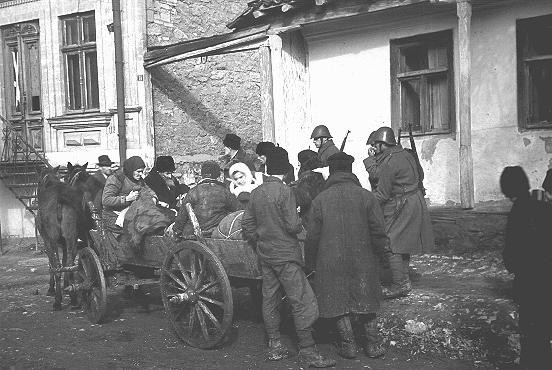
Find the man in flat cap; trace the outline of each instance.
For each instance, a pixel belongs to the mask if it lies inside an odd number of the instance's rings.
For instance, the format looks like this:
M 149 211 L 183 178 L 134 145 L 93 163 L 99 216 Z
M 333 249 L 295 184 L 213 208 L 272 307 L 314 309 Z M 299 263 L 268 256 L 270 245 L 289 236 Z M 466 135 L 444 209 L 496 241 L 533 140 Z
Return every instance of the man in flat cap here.
M 100 155 L 98 158 L 98 164 L 97 162 L 98 170 L 94 174 L 91 181 L 94 183 L 91 188 L 97 189 L 92 201 L 95 210 L 102 210 L 102 205 L 101 201 L 104 185 L 105 187 L 106 179 L 114 172 L 112 167 L 114 163 L 111 161 L 108 155 Z
M 263 318 L 268 338 L 268 359 L 272 361 L 280 360 L 289 357 L 289 352 L 280 339 L 280 321 L 279 304 L 282 298 L 282 291 L 286 294 L 291 306 L 298 339 L 300 361 L 310 367 L 327 367 L 335 365 L 335 361 L 323 357 L 316 349 L 311 327 L 318 318 L 318 307 L 314 293 L 302 268 L 303 260 L 297 234 L 303 230 L 296 208 L 295 198 L 290 188 L 281 181 L 289 168 L 286 150 L 276 147 L 267 158 L 267 175 L 263 184 L 253 190 L 242 220 L 242 228 L 245 237 L 255 244 L 260 261 L 263 275 L 262 289 L 263 301 L 262 306 Z
M 196 216 L 204 236 L 210 236 L 213 231 L 224 217 L 240 208 L 240 204 L 237 199 L 224 184 L 217 180 L 221 173 L 220 165 L 213 161 L 205 161 L 201 167 L 201 173 L 202 179 L 185 196 L 174 224 L 170 226 L 167 232 L 169 235 L 182 236 L 189 236 L 194 234 L 193 226 L 186 208 L 186 203 L 190 203 Z
M 372 193 L 362 188 L 358 179 L 352 172 L 353 157 L 340 151 L 328 158 L 329 170 L 330 174 L 326 182 L 326 189 L 315 198 L 312 203 L 305 247 L 305 258 L 308 266 L 316 270 L 314 284 L 321 317 L 335 319 L 339 335 L 338 354 L 346 358 L 356 358 L 357 348 L 351 324 L 351 315 L 357 315 L 363 327 L 366 338 L 365 352 L 369 357 L 376 358 L 385 354 L 385 349 L 376 324 L 376 314 L 379 310 L 382 296 L 378 270 L 378 259 L 382 258 L 385 246 L 389 242 L 385 232 L 383 216 L 377 200 Z
M 222 158 L 222 171 L 223 169 L 226 182 L 229 177 L 229 170 L 232 165 L 240 162 L 244 163 L 249 167 L 251 171 L 255 171 L 254 161 L 256 157 L 248 153 L 241 147 L 241 138 L 233 133 L 226 134 L 223 140 L 223 144 L 225 149 L 224 155 Z

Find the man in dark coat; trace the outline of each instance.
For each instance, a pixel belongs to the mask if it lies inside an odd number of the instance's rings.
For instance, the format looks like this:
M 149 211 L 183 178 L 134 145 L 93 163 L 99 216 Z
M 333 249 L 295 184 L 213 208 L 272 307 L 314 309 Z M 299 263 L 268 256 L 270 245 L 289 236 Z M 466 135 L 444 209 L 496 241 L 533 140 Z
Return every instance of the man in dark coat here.
M 313 139 L 316 148 L 318 148 L 318 158 L 321 162 L 323 167 L 328 166 L 327 160 L 330 156 L 334 154 L 340 152 L 333 142 L 332 137 L 328 129 L 325 125 L 317 125 L 314 129 L 311 135 L 311 139 Z
M 110 159 L 108 155 L 100 155 L 98 158 L 98 164 L 97 162 L 98 169 L 89 181 L 94 182 L 93 186 L 90 187 L 98 189 L 95 194 L 94 199 L 92 199 L 94 209 L 100 211 L 102 208 L 102 204 L 101 202 L 104 185 L 105 187 L 106 180 L 113 172 L 112 164 L 114 164 Z
M 374 140 L 377 156 L 377 184 L 374 194 L 383 209 L 386 231 L 390 240 L 390 248 L 387 252 L 392 278 L 392 284 L 390 289 L 384 288 L 384 298 L 392 298 L 406 295 L 412 290 L 408 272 L 411 254 L 431 251 L 434 247 L 434 238 L 428 209 L 418 181 L 419 175 L 414 157 L 397 144 L 392 129 L 388 127 L 381 127 L 376 131 Z
M 312 367 L 326 367 L 335 365 L 335 361 L 324 358 L 316 349 L 311 327 L 318 317 L 318 308 L 313 291 L 302 268 L 303 260 L 297 234 L 302 231 L 302 226 L 296 210 L 296 203 L 291 189 L 281 181 L 288 168 L 287 153 L 281 148 L 275 148 L 267 159 L 267 169 L 268 175 L 263 184 L 253 190 L 242 219 L 242 228 L 245 237 L 252 242 L 256 243 L 263 276 L 262 288 L 263 300 L 262 308 L 265 327 L 268 336 L 269 360 L 279 360 L 289 356 L 289 352 L 280 339 L 280 320 L 279 305 L 282 298 L 282 291 L 286 294 L 291 306 L 300 349 L 299 353 L 300 361 Z
M 323 176 L 321 173 L 315 172 L 312 170 L 322 167 L 316 152 L 307 149 L 299 152 L 298 157 L 300 168 L 298 174 L 298 180 L 293 183 L 292 186 L 296 199 L 297 205 L 300 209 L 300 215 L 304 225 L 307 225 L 312 201 L 325 187 L 325 181 Z
M 178 180 L 173 175 L 173 173 L 176 169 L 173 157 L 171 156 L 158 156 L 152 169 L 146 177 L 145 182 L 155 193 L 158 199 L 159 204 L 171 209 L 176 209 L 178 195 L 186 193 L 190 188 L 183 184 L 179 184 Z
M 246 152 L 241 146 L 241 138 L 234 134 L 230 133 L 224 137 L 223 144 L 225 148 L 225 152 L 222 158 L 222 168 L 224 172 L 225 180 L 226 182 L 229 177 L 229 170 L 232 165 L 240 162 L 244 163 L 248 166 L 251 171 L 255 171 L 255 167 L 254 162 L 256 157 Z
M 340 339 L 337 353 L 346 358 L 356 358 L 356 347 L 350 318 L 351 314 L 358 314 L 367 338 L 366 354 L 370 357 L 379 357 L 386 353 L 376 325 L 376 314 L 380 307 L 381 289 L 378 271 L 378 258 L 383 257 L 384 249 L 389 241 L 384 230 L 383 217 L 378 202 L 370 192 L 362 188 L 358 179 L 352 172 L 353 156 L 340 152 L 328 158 L 330 175 L 326 183 L 326 189 L 315 198 L 312 204 L 312 213 L 308 227 L 305 253 L 307 262 L 315 271 L 315 289 L 321 318 L 335 318 Z
M 202 164 L 201 171 L 202 180 L 186 194 L 183 201 L 174 224 L 167 232 L 176 236 L 190 236 L 194 234 L 193 226 L 186 208 L 186 203 L 190 203 L 194 211 L 202 231 L 205 236 L 210 236 L 212 232 L 224 217 L 240 208 L 240 204 L 237 199 L 224 184 L 216 180 L 220 175 L 221 170 L 218 164 L 213 161 L 207 161 Z
M 519 306 L 519 326 L 521 337 L 521 366 L 525 369 L 546 369 L 552 368 L 552 361 L 550 341 L 552 337 L 552 295 L 538 288 L 549 282 L 552 269 L 552 251 L 551 247 L 552 231 L 550 224 L 552 217 L 552 209 L 549 203 L 542 202 L 531 198 L 529 194 L 529 182 L 525 173 L 521 167 L 505 167 L 500 179 L 501 191 L 514 202 L 507 221 L 505 243 L 503 254 L 504 264 L 509 272 L 515 274 L 514 283 L 514 290 L 515 298 Z

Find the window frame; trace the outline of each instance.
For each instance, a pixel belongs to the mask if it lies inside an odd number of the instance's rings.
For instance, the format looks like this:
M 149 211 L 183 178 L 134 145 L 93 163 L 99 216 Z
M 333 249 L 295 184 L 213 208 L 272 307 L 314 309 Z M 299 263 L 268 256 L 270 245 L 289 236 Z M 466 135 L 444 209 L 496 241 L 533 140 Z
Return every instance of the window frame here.
M 517 78 L 518 86 L 517 90 L 518 96 L 517 102 L 518 106 L 518 125 L 521 130 L 544 129 L 552 129 L 552 119 L 548 121 L 531 122 L 531 109 L 529 101 L 531 93 L 529 66 L 540 62 L 547 61 L 552 62 L 552 54 L 542 54 L 531 55 L 527 49 L 529 46 L 529 38 L 531 31 L 537 24 L 549 22 L 552 27 L 552 14 L 539 15 L 541 16 L 517 19 L 516 22 L 516 46 Z
M 95 27 L 95 34 L 94 41 L 84 42 L 84 19 L 93 17 L 96 23 L 95 12 L 90 10 L 89 12 L 77 13 L 61 17 L 61 45 L 60 49 L 64 71 L 65 105 L 66 110 L 69 114 L 73 113 L 96 112 L 100 111 L 99 90 L 99 70 L 96 71 L 97 82 L 96 82 L 98 98 L 97 105 L 89 104 L 89 98 L 94 93 L 88 90 L 88 86 L 94 85 L 88 78 L 86 63 L 86 53 L 93 51 L 96 53 L 96 69 L 98 69 L 97 34 L 97 27 Z M 80 108 L 71 108 L 71 99 L 76 100 L 71 95 L 71 85 L 69 73 L 69 62 L 68 55 L 78 55 L 79 67 L 79 79 L 78 83 L 80 94 Z M 77 20 L 77 43 L 67 44 L 67 21 Z
M 446 97 L 448 101 L 448 128 L 434 128 L 429 130 L 429 119 L 422 118 L 430 115 L 428 99 L 427 97 L 424 103 L 420 102 L 420 126 L 421 130 L 413 130 L 413 136 L 440 135 L 446 135 L 455 133 L 456 125 L 456 112 L 454 69 L 454 42 L 452 29 L 422 34 L 390 40 L 390 69 L 391 91 L 391 117 L 392 127 L 396 130 L 400 129 L 404 131 L 408 131 L 408 125 L 403 121 L 402 96 L 403 92 L 402 85 L 404 81 L 419 79 L 421 84 L 420 91 L 420 95 L 427 94 L 428 78 L 441 75 L 447 75 L 448 93 Z M 402 50 L 419 46 L 428 49 L 430 45 L 443 45 L 446 50 L 447 66 L 421 69 L 407 72 L 400 72 L 401 62 L 405 58 Z

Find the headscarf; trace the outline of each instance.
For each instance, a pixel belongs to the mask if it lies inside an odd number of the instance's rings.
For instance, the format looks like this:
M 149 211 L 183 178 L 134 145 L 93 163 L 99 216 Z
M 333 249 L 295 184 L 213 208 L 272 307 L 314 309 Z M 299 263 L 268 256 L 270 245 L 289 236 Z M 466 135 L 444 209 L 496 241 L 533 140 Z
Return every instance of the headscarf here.
M 132 156 L 124 161 L 123 164 L 123 172 L 126 177 L 132 181 L 132 182 L 136 183 L 140 180 L 135 180 L 133 176 L 134 171 L 145 168 L 146 166 L 144 162 L 141 157 L 137 156 Z
M 249 168 L 245 163 L 239 162 L 232 165 L 229 170 L 229 174 L 231 179 L 230 187 L 230 191 L 236 196 L 243 192 L 250 192 L 258 186 L 255 182 L 252 173 Z M 245 185 L 240 185 L 233 179 L 233 173 L 240 172 L 244 174 L 245 180 Z

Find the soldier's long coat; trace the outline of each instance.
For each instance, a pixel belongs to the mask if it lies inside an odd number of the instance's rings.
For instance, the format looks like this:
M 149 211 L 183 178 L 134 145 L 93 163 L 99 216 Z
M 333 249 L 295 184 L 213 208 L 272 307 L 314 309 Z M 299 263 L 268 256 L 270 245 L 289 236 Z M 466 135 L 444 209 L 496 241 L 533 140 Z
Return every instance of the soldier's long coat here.
M 314 284 L 321 317 L 330 318 L 350 313 L 374 313 L 380 308 L 381 289 L 378 271 L 377 255 L 381 255 L 388 240 L 384 232 L 383 219 L 380 208 L 372 193 L 362 188 L 356 176 L 352 173 L 336 172 L 327 179 L 327 188 L 314 199 L 312 205 L 312 213 L 307 230 L 307 239 L 305 247 L 306 264 L 316 270 Z
M 423 195 L 418 186 L 418 176 L 416 163 L 413 156 L 401 147 L 395 146 L 387 149 L 377 157 L 377 186 L 374 194 L 380 203 L 383 211 L 387 233 L 390 239 L 390 248 L 393 253 L 412 254 L 431 251 L 434 247 L 434 237 L 428 209 Z

